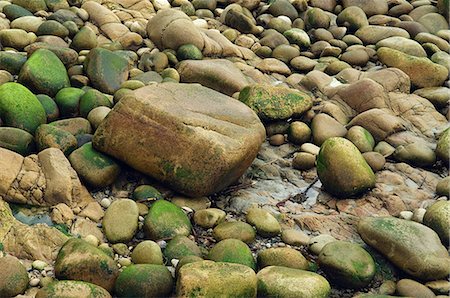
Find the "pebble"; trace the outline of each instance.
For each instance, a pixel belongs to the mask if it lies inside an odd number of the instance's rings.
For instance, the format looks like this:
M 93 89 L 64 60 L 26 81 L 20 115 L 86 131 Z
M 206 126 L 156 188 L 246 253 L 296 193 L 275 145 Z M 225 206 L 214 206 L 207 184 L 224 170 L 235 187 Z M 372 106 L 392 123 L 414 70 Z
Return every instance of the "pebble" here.
M 321 235 L 311 238 L 309 244 L 309 250 L 313 253 L 317 255 L 319 255 L 323 247 L 327 244 L 336 240 L 333 236 L 326 234 L 321 234 Z
M 99 239 L 95 236 L 91 234 L 89 235 L 87 235 L 84 239 L 85 241 L 94 246 L 98 246 L 99 242 Z
M 39 270 L 43 270 L 47 265 L 47 263 L 43 261 L 39 260 L 35 260 L 34 262 L 33 260 L 32 267 L 35 269 Z
M 39 285 L 40 281 L 40 279 L 38 278 L 32 278 L 31 280 L 30 278 L 29 284 L 31 287 L 35 287 Z
M 401 211 L 399 214 L 400 218 L 407 220 L 412 220 L 413 216 L 413 212 L 409 211 Z

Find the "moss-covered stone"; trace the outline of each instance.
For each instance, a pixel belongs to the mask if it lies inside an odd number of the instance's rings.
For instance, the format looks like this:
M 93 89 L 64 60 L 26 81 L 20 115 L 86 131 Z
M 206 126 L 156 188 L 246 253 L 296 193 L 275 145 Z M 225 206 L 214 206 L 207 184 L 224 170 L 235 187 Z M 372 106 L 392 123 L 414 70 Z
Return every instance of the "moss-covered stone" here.
M 249 247 L 243 242 L 239 240 L 235 239 L 225 239 L 216 244 L 209 252 L 208 259 L 218 262 L 223 262 L 236 263 L 244 265 L 256 270 L 256 264 L 251 251 Z
M 24 156 L 31 154 L 35 149 L 35 144 L 33 135 L 24 130 L 18 128 L 8 127 L 0 127 L 0 147 L 8 149 L 16 152 Z
M 264 237 L 273 237 L 277 235 L 281 232 L 281 227 L 279 223 L 275 217 L 268 211 L 261 208 L 251 208 L 247 211 L 246 218 L 247 222 L 255 227 L 258 234 Z
M 146 240 L 139 243 L 133 250 L 131 256 L 133 263 L 138 264 L 153 264 L 162 265 L 164 264 L 163 259 L 163 255 L 160 246 L 155 242 L 150 240 Z
M 191 255 L 195 256 L 202 257 L 202 253 L 200 249 L 195 242 L 186 237 L 187 236 L 178 235 L 168 242 L 164 252 L 165 257 L 169 260 L 176 259 L 180 259 L 186 256 L 191 256 Z
M 287 267 L 297 269 L 309 270 L 309 263 L 303 255 L 298 251 L 294 249 L 286 247 L 278 247 L 276 248 L 270 248 L 260 251 L 257 258 L 259 268 L 263 268 L 269 266 L 278 266 Z
M 213 233 L 214 238 L 219 241 L 232 238 L 234 239 L 238 239 L 246 243 L 250 243 L 254 241 L 256 236 L 256 233 L 252 226 L 244 222 L 237 221 L 235 222 L 225 222 L 218 225 L 214 228 Z
M 47 116 L 47 122 L 51 122 L 56 120 L 58 119 L 60 115 L 58 106 L 56 103 L 52 98 L 47 95 L 43 94 L 39 94 L 35 96 L 37 97 L 44 109 Z
M 61 89 L 55 96 L 55 101 L 58 106 L 60 113 L 61 117 L 68 118 L 77 117 L 80 113 L 79 114 L 80 105 L 80 101 L 81 97 L 85 94 L 84 90 L 77 88 L 70 87 Z
M 328 278 L 341 287 L 358 288 L 367 286 L 372 280 L 375 274 L 375 262 L 369 253 L 357 244 L 343 241 L 334 241 L 324 246 L 319 255 L 319 265 L 326 273 Z
M 71 44 L 69 46 L 77 51 L 85 50 L 89 50 L 92 49 L 96 47 L 98 43 L 96 34 L 95 33 L 91 28 L 87 26 L 83 26 L 74 37 Z
M 37 127 L 42 124 L 46 123 L 46 116 L 45 111 L 41 104 L 34 94 L 25 87 L 17 83 L 6 83 L 0 86 L 0 117 L 5 125 L 22 129 L 33 134 Z
M 131 240 L 136 232 L 138 228 L 138 222 L 139 212 L 137 204 L 133 200 L 127 199 L 118 199 L 113 202 L 108 208 L 105 213 L 102 223 L 106 237 L 111 243 L 125 242 L 125 243 Z
M 70 86 L 69 78 L 64 65 L 54 53 L 46 49 L 39 49 L 30 56 L 23 66 L 19 74 L 18 82 L 22 83 L 38 93 L 43 93 L 51 96 L 55 96 L 59 90 Z
M 58 253 L 55 263 L 55 274 L 56 278 L 61 279 L 78 280 L 92 283 L 102 287 L 109 291 L 112 290 L 116 279 L 118 275 L 118 268 L 113 259 L 104 252 L 83 240 L 75 238 L 71 238 L 64 244 Z
M 257 278 L 254 271 L 246 266 L 238 264 L 227 263 L 207 261 L 200 261 L 187 264 L 180 269 L 177 281 L 176 292 L 177 297 L 245 297 L 247 298 L 256 297 Z
M 439 139 L 437 145 L 436 150 L 435 152 L 437 157 L 446 163 L 450 163 L 450 128 L 447 128 L 442 134 Z
M 191 231 L 191 224 L 188 217 L 182 210 L 182 209 L 170 202 L 163 200 L 158 200 L 153 203 L 149 210 L 149 212 L 145 218 L 144 225 L 144 230 L 147 236 L 152 240 L 172 238 L 178 235 L 188 236 Z
M 90 122 L 86 119 L 79 117 L 75 117 L 77 118 L 72 118 L 59 120 L 49 123 L 49 125 L 57 126 L 58 127 L 76 136 L 79 135 L 91 134 L 92 132 L 92 128 Z
M 47 148 L 57 148 L 61 150 L 66 156 L 72 153 L 77 147 L 77 139 L 73 135 L 66 131 L 60 128 L 46 124 L 42 124 L 36 129 L 35 134 L 35 138 L 38 150 L 41 151 Z
M 118 297 L 167 297 L 171 294 L 173 286 L 173 279 L 171 274 L 165 266 L 152 264 L 140 264 L 138 265 L 132 265 L 126 268 L 122 271 L 117 279 L 115 286 L 115 292 Z
M 176 267 L 176 276 L 178 276 L 179 272 L 180 269 L 185 265 L 190 263 L 203 261 L 203 258 L 193 255 L 189 255 L 191 256 L 186 256 L 181 258 L 177 264 Z
M 36 298 L 56 298 L 60 297 L 71 298 L 112 298 L 108 291 L 101 287 L 91 283 L 81 281 L 67 280 L 62 281 L 54 281 L 40 289 L 36 294 Z
M 177 57 L 179 61 L 186 60 L 202 60 L 203 58 L 202 52 L 194 45 L 192 44 L 186 44 L 181 46 L 180 46 L 177 51 Z
M 439 236 L 441 240 L 444 245 L 449 245 L 450 241 L 450 201 L 438 201 L 428 208 L 425 214 L 423 219 L 423 223 L 427 226 L 433 229 Z
M 373 151 L 373 149 L 375 145 L 375 141 L 372 135 L 364 128 L 360 126 L 352 126 L 348 131 L 345 137 L 349 140 L 363 153 Z
M 7 17 L 10 21 L 12 21 L 20 17 L 27 16 L 33 16 L 33 13 L 26 9 L 21 6 L 15 4 L 11 4 L 3 7 L 3 11 L 2 11 Z
M 211 228 L 215 226 L 224 220 L 226 216 L 226 214 L 223 210 L 216 208 L 209 208 L 205 209 L 199 210 L 194 213 L 194 222 L 198 225 L 204 228 Z
M 105 106 L 111 108 L 112 104 L 110 100 L 104 94 L 99 91 L 95 89 L 89 89 L 85 94 L 81 96 L 79 110 L 82 117 L 86 118 L 91 110 L 97 107 L 101 106 Z
M 327 280 L 320 275 L 315 273 L 303 270 L 277 266 L 269 266 L 259 271 L 257 275 L 258 281 L 258 295 L 265 297 L 306 297 L 325 298 L 329 296 L 331 289 Z
M 337 137 L 327 139 L 322 145 L 317 160 L 317 172 L 320 180 L 327 191 L 339 197 L 345 197 L 357 195 L 375 186 L 375 176 L 372 170 L 365 160 L 356 146 L 346 139 Z
M 20 70 L 25 62 L 26 62 L 27 58 L 26 56 L 19 53 L 1 51 L 0 54 L 0 68 L 1 70 L 5 70 L 9 72 L 14 75 L 15 75 L 19 74 Z
M 291 117 L 298 117 L 308 110 L 312 107 L 312 100 L 310 96 L 303 92 L 297 90 L 281 87 L 255 84 L 246 87 L 240 92 L 239 99 L 255 111 L 262 121 L 266 121 L 287 119 Z
M 158 200 L 163 199 L 162 195 L 157 189 L 150 185 L 141 185 L 137 187 L 136 188 L 133 193 L 132 198 L 136 201 L 154 200 Z
M 69 159 L 72 166 L 81 178 L 92 186 L 97 187 L 104 187 L 109 185 L 115 181 L 120 172 L 120 167 L 116 161 L 110 157 L 94 149 L 91 142 L 85 144 L 70 154 Z
M 13 297 L 17 295 L 22 294 L 26 289 L 28 285 L 29 280 L 27 271 L 25 267 L 21 264 L 17 258 L 10 256 L 0 258 L 0 297 Z

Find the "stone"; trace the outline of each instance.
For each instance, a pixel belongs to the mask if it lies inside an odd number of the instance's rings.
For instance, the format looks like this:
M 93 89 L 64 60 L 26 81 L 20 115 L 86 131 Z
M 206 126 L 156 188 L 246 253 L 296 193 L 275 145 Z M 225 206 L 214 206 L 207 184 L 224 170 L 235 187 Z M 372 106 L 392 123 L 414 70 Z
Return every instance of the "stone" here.
M 412 56 L 421 57 L 427 57 L 426 53 L 422 46 L 417 42 L 413 40 L 404 37 L 395 36 L 383 39 L 376 43 L 376 48 L 385 47 L 397 50 Z
M 21 264 L 17 258 L 10 256 L 0 257 L 0 266 L 2 269 L 0 273 L 0 296 L 5 297 L 13 297 L 20 294 L 24 293 L 28 285 L 29 279 L 27 271 L 24 265 Z
M 139 213 L 138 208 L 136 204 L 133 200 L 127 199 L 118 199 L 113 202 L 108 208 L 105 213 L 102 223 L 106 237 L 111 243 L 126 242 L 130 241 L 132 239 L 138 228 L 138 221 Z
M 166 247 L 164 251 L 164 255 L 168 260 L 177 259 L 181 259 L 187 256 L 194 256 L 201 257 L 202 253 L 200 249 L 195 242 L 189 239 L 187 236 L 178 235 L 168 242 Z
M 32 54 L 24 64 L 19 74 L 18 81 L 36 92 L 46 94 L 50 96 L 55 96 L 60 90 L 71 85 L 64 65 L 61 61 L 52 51 L 45 49 L 38 49 Z
M 43 286 L 36 294 L 35 298 L 54 298 L 59 297 L 76 298 L 74 297 L 83 298 L 93 297 L 104 298 L 112 298 L 108 291 L 101 287 L 91 283 L 81 281 L 65 280 L 61 281 L 56 281 L 52 282 L 47 285 Z
M 18 128 L 10 127 L 0 127 L 0 147 L 8 149 L 18 153 L 24 156 L 31 154 L 35 149 L 35 144 L 33 135 L 26 131 Z
M 315 7 L 308 10 L 307 10 L 305 19 L 305 23 L 306 27 L 310 29 L 313 28 L 328 28 L 330 25 L 331 20 L 329 15 L 324 12 L 321 8 Z
M 397 147 L 393 154 L 393 156 L 396 160 L 421 167 L 428 167 L 433 165 L 436 161 L 436 154 L 430 148 L 426 147 L 419 143 L 412 143 L 405 145 L 401 145 Z
M 83 240 L 75 238 L 72 238 L 66 242 L 60 250 L 55 262 L 55 277 L 59 279 L 79 280 L 95 284 L 109 291 L 112 291 L 114 284 L 119 273 L 118 268 L 113 259 L 108 256 L 105 252 L 89 244 Z
M 85 93 L 85 91 L 79 88 L 67 87 L 59 90 L 55 97 L 55 102 L 57 105 L 61 116 L 68 118 L 75 117 L 79 116 L 79 111 L 80 99 Z
M 240 70 L 230 61 L 222 59 L 214 59 L 212 60 L 189 60 L 180 62 L 177 66 L 177 69 L 180 76 L 180 81 L 184 83 L 198 83 L 204 86 L 225 94 L 231 96 L 236 92 L 240 92 L 247 84 L 247 80 Z
M 378 15 L 382 15 L 387 14 L 389 8 L 387 2 L 383 0 L 365 1 L 367 0 L 343 0 L 342 3 L 343 7 L 345 8 L 353 6 L 356 6 L 360 8 L 365 12 L 367 16 Z
M 358 66 L 365 66 L 369 60 L 370 57 L 364 49 L 355 49 L 353 50 L 347 51 L 342 54 L 340 58 L 343 61 L 351 65 Z
M 33 16 L 33 13 L 19 5 L 9 3 L 3 7 L 3 12 L 9 20 L 13 21 L 14 20 L 20 17 L 27 16 Z
M 375 274 L 376 269 L 374 260 L 368 252 L 358 245 L 350 242 L 340 241 L 334 241 L 324 246 L 319 255 L 318 264 L 325 272 L 330 280 L 340 286 L 348 288 L 361 288 L 367 286 L 372 280 Z
M 249 267 L 256 271 L 256 263 L 254 259 L 251 251 L 249 247 L 243 242 L 239 240 L 235 239 L 226 239 L 217 243 L 209 252 L 208 259 L 217 262 L 225 262 L 241 264 Z
M 261 208 L 251 208 L 247 210 L 246 219 L 247 222 L 255 227 L 258 234 L 264 237 L 273 237 L 277 235 L 281 232 L 281 227 L 276 218 L 268 211 Z
M 36 35 L 39 36 L 48 35 L 57 36 L 63 39 L 69 36 L 69 30 L 63 25 L 57 21 L 53 20 L 48 20 L 46 21 L 45 21 L 39 26 L 37 32 L 36 30 Z
M 187 44 L 180 46 L 177 50 L 177 57 L 179 61 L 188 60 L 201 60 L 203 59 L 203 55 L 201 51 L 195 45 L 191 44 Z
M 240 6 L 232 6 L 224 12 L 223 23 L 237 30 L 242 33 L 254 34 L 258 32 L 258 28 L 256 27 L 255 22 L 252 16 L 248 13 Z
M 237 239 L 242 241 L 246 243 L 250 243 L 254 241 L 256 236 L 256 233 L 252 226 L 244 222 L 238 221 L 233 222 L 225 222 L 218 225 L 214 228 L 213 233 L 214 238 L 219 241 L 226 239 Z
M 91 110 L 87 116 L 87 118 L 94 130 L 96 130 L 102 121 L 104 120 L 111 110 L 112 109 L 106 106 L 99 106 L 101 107 L 97 107 Z
M 283 242 L 290 245 L 295 246 L 299 246 L 308 245 L 310 241 L 310 237 L 303 232 L 299 230 L 291 229 L 286 229 L 282 231 L 281 236 Z
M 19 74 L 20 70 L 25 62 L 26 62 L 27 58 L 26 56 L 19 53 L 1 51 L 0 54 L 0 68 L 1 70 L 5 70 L 9 72 L 14 75 L 15 75 Z
M 49 123 L 51 125 L 59 127 L 76 136 L 79 135 L 88 134 L 92 133 L 92 128 L 88 120 L 85 119 L 80 117 L 75 117 L 77 118 L 72 118 L 59 120 Z
M 128 69 L 128 63 L 126 59 L 106 49 L 100 48 L 95 48 L 90 51 L 84 62 L 85 71 L 90 81 L 94 87 L 102 92 L 109 94 L 112 94 L 119 89 L 122 83 L 127 80 L 129 74 Z
M 413 93 L 419 96 L 423 97 L 427 99 L 437 108 L 441 108 L 445 106 L 448 100 L 449 102 L 450 98 L 450 89 L 445 87 L 430 87 L 426 88 L 416 89 Z
M 112 104 L 108 97 L 99 91 L 94 89 L 91 89 L 87 91 L 80 97 L 79 103 L 79 107 L 80 115 L 85 118 L 87 117 L 91 110 L 92 110 L 97 107 L 106 106 L 104 107 L 112 108 Z
M 406 38 L 410 38 L 409 33 L 405 30 L 400 28 L 383 26 L 369 25 L 361 28 L 355 32 L 355 36 L 361 39 L 364 44 L 370 44 L 374 45 L 380 41 L 380 40 L 388 38 L 394 36 L 398 36 Z
M 303 255 L 298 251 L 294 249 L 286 247 L 278 247 L 276 248 L 270 248 L 260 251 L 257 258 L 258 266 L 260 269 L 264 268 L 268 266 L 279 266 L 297 269 L 308 270 L 309 266 L 309 263 Z
M 310 239 L 309 246 L 309 248 L 314 254 L 319 255 L 324 246 L 328 244 L 329 243 L 336 241 L 336 240 L 333 236 L 326 234 L 321 234 Z
M 434 293 L 428 288 L 424 285 L 416 281 L 409 279 L 402 279 L 397 282 L 396 289 L 396 293 L 401 296 L 406 297 L 420 297 L 429 298 L 436 297 Z
M 36 129 L 35 134 L 35 138 L 37 146 L 38 152 L 48 148 L 57 148 L 61 150 L 65 155 L 69 155 L 74 150 L 77 148 L 77 141 L 75 137 L 71 134 L 57 127 L 46 124 L 42 124 Z
M 113 183 L 117 178 L 120 172 L 120 167 L 114 159 L 94 149 L 91 142 L 88 142 L 83 145 L 71 153 L 69 157 L 69 160 L 72 166 L 79 176 L 90 185 L 97 188 L 105 187 Z
M 96 47 L 97 47 L 98 43 L 97 38 L 95 33 L 91 28 L 87 26 L 83 26 L 76 34 L 73 38 L 70 47 L 74 49 L 79 52 L 79 51 L 84 50 L 90 50 Z
M 172 291 L 173 283 L 173 279 L 168 269 L 164 265 L 146 264 L 130 265 L 120 273 L 116 281 L 115 288 L 115 292 L 118 297 L 168 297 Z
M 373 151 L 373 149 L 375 145 L 375 141 L 371 134 L 367 130 L 360 126 L 352 126 L 348 131 L 345 137 L 349 140 L 358 148 L 360 152 L 364 153 L 366 152 Z
M 318 274 L 303 270 L 277 266 L 269 266 L 259 271 L 257 275 L 258 281 L 258 295 L 265 297 L 311 297 L 324 298 L 329 296 L 331 288 L 327 280 Z
M 308 34 L 304 31 L 301 29 L 296 28 L 292 28 L 283 32 L 283 34 L 287 39 L 290 43 L 298 45 L 301 48 L 308 48 L 311 44 L 310 38 Z
M 188 218 L 182 209 L 170 202 L 163 200 L 156 200 L 149 209 L 149 212 L 145 218 L 144 225 L 144 230 L 147 236 L 152 240 L 158 240 L 166 238 L 172 238 L 178 235 L 188 236 L 191 231 L 191 224 Z
M 307 111 L 312 107 L 312 98 L 305 93 L 297 90 L 282 87 L 270 86 L 256 84 L 245 87 L 241 92 L 238 99 L 254 110 L 263 121 L 278 120 L 287 119 L 293 117 L 298 117 Z
M 239 264 L 208 261 L 199 261 L 184 265 L 179 271 L 176 289 L 176 293 L 177 297 L 190 297 L 194 296 L 203 297 L 217 297 L 222 295 L 229 297 L 256 297 L 257 285 L 257 280 L 255 272 L 249 267 Z
M 409 55 L 391 48 L 382 47 L 377 50 L 377 54 L 380 61 L 390 67 L 395 67 L 405 72 L 411 78 L 411 83 L 420 88 L 427 87 L 441 86 L 448 76 L 448 70 L 444 67 L 431 61 L 427 58 L 422 58 Z
M 148 199 L 153 200 L 158 200 L 163 199 L 162 195 L 157 189 L 150 185 L 141 185 L 137 187 L 136 187 L 134 191 L 133 192 L 132 199 L 136 201 L 144 201 Z
M 200 226 L 204 228 L 212 228 L 214 227 L 223 221 L 225 220 L 226 214 L 223 210 L 215 208 L 206 208 L 208 209 L 199 210 L 194 213 L 194 217 L 193 218 L 195 223 Z
M 428 13 L 423 16 L 417 20 L 417 22 L 423 25 L 431 34 L 435 34 L 439 31 L 441 30 L 445 30 L 449 29 L 449 25 L 448 22 L 441 14 L 437 13 Z
M 219 191 L 238 179 L 245 171 L 254 159 L 265 136 L 264 128 L 255 114 L 241 103 L 217 92 L 197 85 L 165 83 L 158 85 L 148 86 L 134 91 L 133 95 L 123 98 L 112 110 L 98 128 L 93 139 L 94 148 L 123 161 L 134 168 L 168 185 L 173 189 L 193 197 L 211 194 Z M 135 121 L 136 117 L 147 120 L 139 123 Z M 144 104 L 146 109 L 142 110 Z
M 443 244 L 446 245 L 450 242 L 450 201 L 437 201 L 432 205 L 428 208 L 423 218 L 423 224 L 429 227 L 435 231 L 439 236 Z
M 211 202 L 208 197 L 205 196 L 192 198 L 183 196 L 176 196 L 171 198 L 171 202 L 181 208 L 186 207 L 194 211 L 196 211 L 208 208 L 211 206 Z
M 26 31 L 19 29 L 2 29 L 0 32 L 0 41 L 3 47 L 10 47 L 19 50 L 19 51 L 23 49 L 30 44 L 36 39 L 36 36 L 32 33 L 27 33 Z
M 357 195 L 375 186 L 375 176 L 372 170 L 366 162 L 357 148 L 348 140 L 341 138 L 330 138 L 324 142 L 317 158 L 317 170 L 320 181 L 326 190 L 339 197 L 345 197 Z
M 132 260 L 134 264 L 149 264 L 164 265 L 163 257 L 160 246 L 156 242 L 149 240 L 145 240 L 136 245 L 133 250 L 131 256 Z
M 300 152 L 295 154 L 293 159 L 292 162 L 292 166 L 294 169 L 301 170 L 309 170 L 315 167 L 316 157 L 317 156 L 306 152 Z
M 17 83 L 11 83 L 6 83 L 0 86 L 0 117 L 3 123 L 9 126 L 19 128 L 33 134 L 39 125 L 46 123 L 46 115 L 44 109 L 33 93 L 23 86 Z
M 288 140 L 293 143 L 296 144 L 301 145 L 301 144 L 309 142 L 311 137 L 311 130 L 308 125 L 303 122 L 299 121 L 294 121 L 289 125 L 288 132 Z
M 439 138 L 435 152 L 437 157 L 438 158 L 446 163 L 450 162 L 450 127 L 443 132 Z
M 450 197 L 450 176 L 448 176 L 440 180 L 436 186 L 436 194 L 440 196 L 446 196 Z
M 370 25 L 369 24 L 366 14 L 365 13 L 360 7 L 356 6 L 351 6 L 342 10 L 338 15 L 336 21 L 337 25 L 342 26 L 348 27 L 348 29 L 352 32 L 356 32 L 359 28 Z
M 362 154 L 362 155 L 368 164 L 374 172 L 375 172 L 379 171 L 383 169 L 386 162 L 386 160 L 384 156 L 381 153 L 377 152 L 366 152 Z
M 344 137 L 347 133 L 347 129 L 341 124 L 336 120 L 330 116 L 324 113 L 320 113 L 314 117 L 311 126 L 312 133 L 313 139 L 315 144 L 321 146 L 327 139 L 335 137 Z
M 358 225 L 358 232 L 364 241 L 375 248 L 382 254 L 398 267 L 414 277 L 424 280 L 434 280 L 446 277 L 450 272 L 450 259 L 447 251 L 434 231 L 427 227 L 418 223 L 390 217 L 366 217 L 361 220 Z

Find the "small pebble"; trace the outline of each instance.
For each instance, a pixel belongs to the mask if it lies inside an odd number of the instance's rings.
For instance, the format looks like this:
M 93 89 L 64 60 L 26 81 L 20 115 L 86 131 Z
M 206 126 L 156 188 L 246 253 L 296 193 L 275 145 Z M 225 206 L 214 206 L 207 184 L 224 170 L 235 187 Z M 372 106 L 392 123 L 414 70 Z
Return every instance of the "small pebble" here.
M 424 216 L 426 212 L 426 209 L 422 208 L 417 208 L 419 209 L 415 209 L 412 216 L 412 220 L 419 223 L 422 223 L 423 221 Z
M 111 204 L 111 200 L 107 198 L 105 198 L 101 200 L 100 205 L 105 208 L 108 208 Z
M 401 218 L 407 220 L 411 220 L 413 216 L 413 212 L 409 211 L 401 211 L 399 215 L 400 217 Z
M 91 234 L 87 235 L 84 239 L 85 241 L 94 246 L 98 246 L 99 245 L 99 241 L 97 237 Z
M 43 270 L 47 265 L 47 263 L 43 261 L 39 260 L 35 260 L 32 264 L 32 267 L 35 269 L 39 270 Z
M 129 258 L 125 258 L 121 257 L 123 258 L 119 258 L 118 263 L 122 266 L 130 266 L 132 263 L 130 259 Z
M 38 278 L 32 278 L 31 280 L 30 278 L 29 284 L 31 287 L 35 287 L 39 285 L 40 281 L 40 279 Z

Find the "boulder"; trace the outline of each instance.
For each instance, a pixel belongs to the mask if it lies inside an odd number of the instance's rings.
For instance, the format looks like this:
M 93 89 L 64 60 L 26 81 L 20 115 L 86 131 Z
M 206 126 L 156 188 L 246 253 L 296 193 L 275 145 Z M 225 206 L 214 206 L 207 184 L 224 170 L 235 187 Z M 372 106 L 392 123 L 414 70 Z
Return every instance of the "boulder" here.
M 137 204 L 133 200 L 127 199 L 118 199 L 111 204 L 106 211 L 102 223 L 107 239 L 112 243 L 122 242 L 126 243 L 132 239 L 138 228 L 138 222 L 139 212 Z
M 450 201 L 438 201 L 428 208 L 425 214 L 423 219 L 423 223 L 427 226 L 431 228 L 438 234 L 442 241 L 443 245 L 449 245 L 450 239 Z
M 75 298 L 89 298 L 93 297 L 100 298 L 111 298 L 111 295 L 103 288 L 94 284 L 86 282 L 80 281 L 65 280 L 61 281 L 56 281 L 49 284 L 41 288 L 36 294 L 35 298 L 54 298 L 58 297 Z
M 21 264 L 17 258 L 10 256 L 0 257 L 0 268 L 3 268 L 0 272 L 0 297 L 13 297 L 20 294 L 24 293 L 28 285 L 29 279 L 27 271 L 24 265 Z
M 255 113 L 238 101 L 207 88 L 197 85 L 165 83 L 136 89 L 132 96 L 125 97 L 114 107 L 98 128 L 93 139 L 94 148 L 119 159 L 136 169 L 156 179 L 166 183 L 174 189 L 189 196 L 201 196 L 218 192 L 238 179 L 250 165 L 257 153 L 262 142 L 265 138 L 265 130 Z

